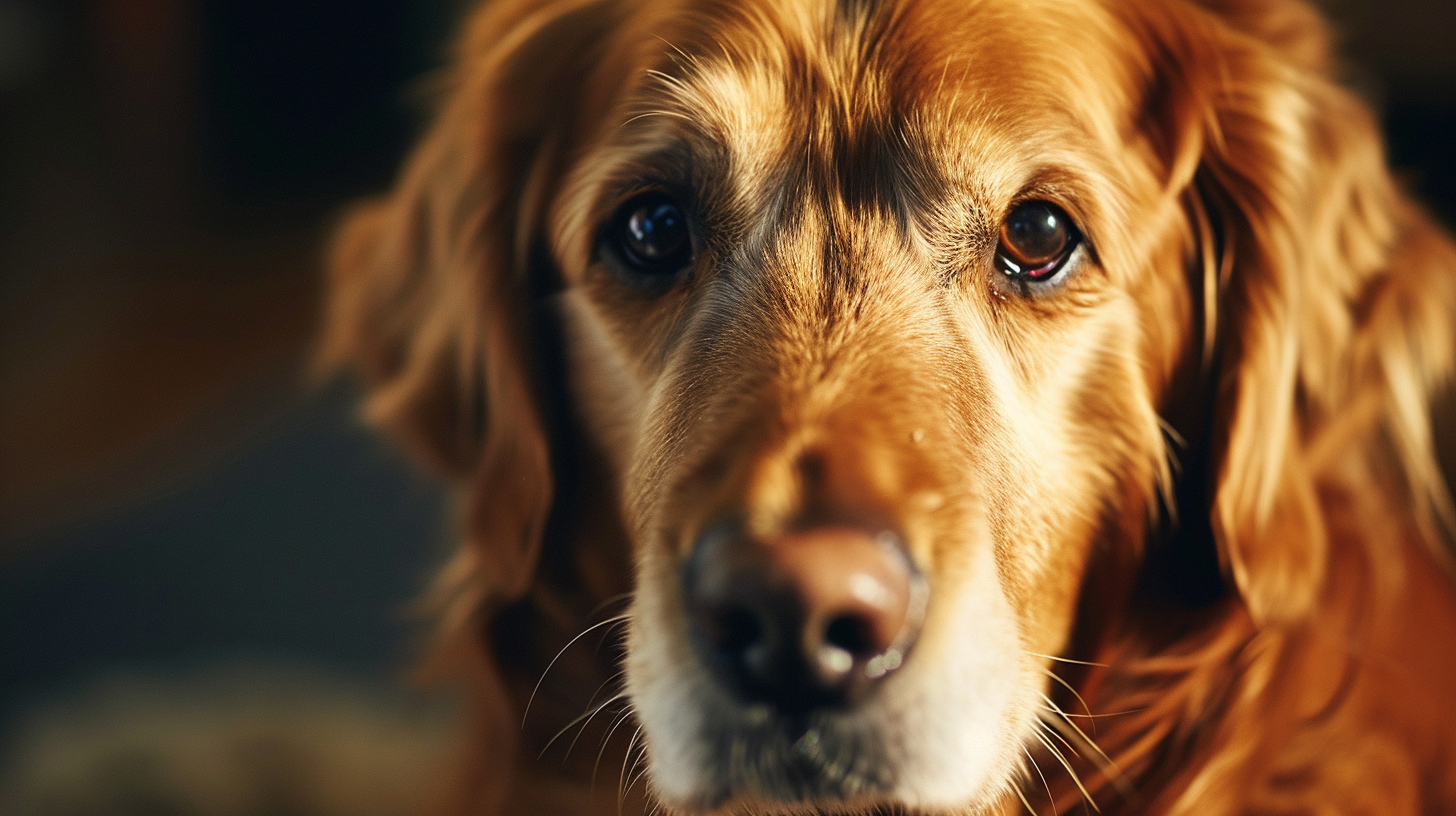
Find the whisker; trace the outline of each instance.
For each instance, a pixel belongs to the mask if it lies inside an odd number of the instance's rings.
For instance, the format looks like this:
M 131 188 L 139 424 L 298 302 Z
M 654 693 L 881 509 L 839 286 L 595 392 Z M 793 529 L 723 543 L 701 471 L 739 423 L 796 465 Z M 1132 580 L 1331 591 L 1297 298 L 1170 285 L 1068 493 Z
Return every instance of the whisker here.
M 1144 712 L 1147 709 L 1133 709 L 1127 711 L 1106 713 L 1102 714 L 1087 714 L 1073 713 L 1062 711 L 1057 712 L 1060 716 L 1068 718 L 1097 719 L 1125 716 Z
M 1080 758 L 1081 756 L 1066 738 L 1043 719 L 1039 717 L 1036 724 L 1047 734 L 1054 737 L 1074 755 Z
M 625 753 L 619 778 L 617 807 L 618 811 L 618 816 L 622 816 L 625 798 L 625 792 L 624 785 L 627 774 L 628 763 L 632 758 L 643 727 L 639 725 L 630 739 Z
M 1116 765 L 1096 744 L 1094 740 L 1068 719 L 1065 719 L 1067 715 L 1059 706 L 1046 695 L 1042 694 L 1043 699 L 1052 711 L 1064 718 L 1065 724 L 1075 732 L 1076 736 L 1092 748 L 1115 769 Z
M 633 760 L 632 767 L 628 772 L 628 779 L 624 793 L 624 797 L 628 795 L 634 786 L 645 778 L 650 769 L 650 765 L 644 761 L 647 755 L 645 743 L 638 749 L 637 758 Z M 638 771 L 638 765 L 642 767 Z
M 615 695 L 594 708 L 590 708 L 572 720 L 555 733 L 542 748 L 537 758 L 541 760 L 554 742 L 576 725 L 583 722 L 583 730 L 587 722 L 608 705 L 621 699 L 625 696 L 625 692 Z M 566 752 L 568 759 L 570 751 Z M 571 743 L 574 747 L 575 741 Z
M 1058 662 L 1095 667 L 1108 668 L 1110 664 L 1084 661 L 1049 655 L 1022 650 L 1025 654 Z
M 606 686 L 621 678 L 625 670 L 619 669 L 614 672 L 598 686 L 589 699 L 587 703 L 588 708 L 594 703 L 597 697 Z
M 1074 723 L 1067 719 L 1067 715 L 1051 700 L 1045 695 L 1041 695 L 1051 710 L 1060 716 L 1061 720 L 1052 720 L 1048 724 L 1060 731 L 1063 727 L 1070 728 L 1072 733 L 1061 732 L 1068 738 L 1078 740 L 1087 748 L 1091 748 L 1090 755 L 1104 775 L 1124 797 L 1131 798 L 1133 791 L 1125 776 L 1115 762 L 1090 738 Z
M 608 704 L 626 699 L 627 695 L 625 691 L 616 695 L 610 700 L 606 701 L 593 712 L 582 725 L 568 747 L 563 762 L 568 759 L 573 751 L 575 746 L 584 734 L 591 721 L 598 713 L 606 708 Z M 628 701 L 626 708 L 630 708 L 630 701 Z
M 526 705 L 523 714 L 521 726 L 524 730 L 530 709 L 541 686 L 552 667 L 570 647 L 587 634 L 603 626 L 623 622 L 629 618 L 625 613 L 610 618 L 588 627 L 569 641 L 550 661 L 535 685 Z
M 614 733 L 632 714 L 632 708 L 630 704 L 615 716 L 614 720 L 607 733 L 603 738 L 593 768 L 591 779 L 591 788 L 595 790 L 595 782 L 604 753 Z
M 621 671 L 615 672 L 598 686 L 586 703 L 586 711 L 572 720 L 548 740 L 538 757 L 539 760 L 554 742 L 576 723 L 586 720 L 583 724 L 583 730 L 593 716 L 604 707 L 622 696 L 622 694 L 616 695 L 595 709 L 593 707 L 597 697 L 607 685 L 611 683 L 621 675 Z M 569 748 L 565 758 L 569 758 L 570 752 Z M 578 738 L 582 732 L 578 731 Z
M 1025 794 L 1022 790 L 1019 783 L 1013 786 L 1013 788 L 1023 805 L 1031 816 L 1037 816 L 1037 812 L 1030 804 Z
M 1056 808 L 1055 798 L 1052 793 L 1048 782 L 1044 774 L 1028 750 L 1022 745 L 1023 752 L 1043 783 L 1049 801 L 1054 811 Z M 1027 801 L 1023 796 L 1023 802 Z M 1037 812 L 1033 808 L 1033 813 Z
M 617 594 L 609 597 L 597 605 L 587 616 L 588 619 L 594 617 L 612 605 L 622 601 L 630 601 L 633 597 L 634 593 L 630 591 Z
M 1033 734 L 1043 746 L 1047 748 L 1068 773 L 1077 787 L 1093 810 L 1100 813 L 1100 808 L 1091 796 L 1078 775 L 1064 755 L 1049 741 L 1038 732 L 1033 732 Z
M 1071 692 L 1080 704 L 1081 703 L 1086 713 L 1092 714 L 1090 707 L 1085 700 L 1073 686 L 1050 670 L 1043 670 L 1046 675 L 1057 682 Z M 1047 695 L 1042 694 L 1043 699 L 1053 706 L 1060 714 L 1060 709 L 1053 704 Z M 1093 733 L 1096 733 L 1094 720 L 1093 724 Z

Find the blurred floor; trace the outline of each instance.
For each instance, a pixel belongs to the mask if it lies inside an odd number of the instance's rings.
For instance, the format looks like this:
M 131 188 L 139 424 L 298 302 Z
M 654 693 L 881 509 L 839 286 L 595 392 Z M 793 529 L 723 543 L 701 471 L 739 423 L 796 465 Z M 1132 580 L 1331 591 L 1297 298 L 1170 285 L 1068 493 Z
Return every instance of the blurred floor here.
M 164 680 L 142 676 L 116 676 L 65 703 L 31 712 L 20 725 L 18 741 L 26 750 L 0 769 L 0 812 L 10 816 L 407 816 L 420 813 L 440 769 L 448 766 L 457 715 L 448 707 L 429 705 L 313 670 L 243 664 L 190 672 Z

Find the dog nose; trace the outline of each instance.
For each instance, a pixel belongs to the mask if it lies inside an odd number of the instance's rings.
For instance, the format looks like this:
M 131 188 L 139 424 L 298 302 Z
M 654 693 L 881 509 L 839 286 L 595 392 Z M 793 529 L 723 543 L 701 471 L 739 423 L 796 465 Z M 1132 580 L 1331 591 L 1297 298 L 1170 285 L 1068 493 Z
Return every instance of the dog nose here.
M 684 569 L 683 583 L 694 645 L 714 673 L 746 700 L 767 703 L 784 712 L 854 705 L 901 663 L 918 633 L 926 602 L 926 584 L 894 532 L 873 533 L 850 527 L 817 528 L 758 542 L 720 525 L 700 538 Z

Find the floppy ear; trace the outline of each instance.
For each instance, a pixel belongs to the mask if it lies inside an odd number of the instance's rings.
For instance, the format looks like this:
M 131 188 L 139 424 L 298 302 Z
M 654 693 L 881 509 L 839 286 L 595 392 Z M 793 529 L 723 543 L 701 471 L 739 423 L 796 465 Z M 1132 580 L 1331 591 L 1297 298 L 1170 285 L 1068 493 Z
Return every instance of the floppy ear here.
M 357 365 L 369 387 L 368 414 L 431 468 L 460 484 L 465 545 L 441 582 L 448 601 L 446 629 L 457 628 L 483 606 L 519 598 L 529 587 L 553 490 L 548 446 L 532 357 L 533 307 L 526 255 L 544 203 L 543 188 L 561 147 L 552 135 L 562 128 L 592 58 L 594 43 L 606 29 L 601 3 L 561 0 L 504 0 L 488 4 L 471 22 L 448 80 L 444 107 L 391 193 L 352 212 L 336 236 L 332 255 L 324 360 L 329 366 Z
M 1398 190 L 1387 168 L 1378 127 L 1364 104 L 1331 81 L 1328 38 L 1318 14 L 1301 2 L 1204 1 L 1212 14 L 1171 49 L 1188 76 L 1186 93 L 1201 107 L 1182 143 L 1199 152 L 1185 203 L 1203 249 L 1206 301 L 1216 351 L 1208 357 L 1215 380 L 1213 528 L 1226 569 L 1257 620 L 1291 619 L 1310 610 L 1324 582 L 1330 546 L 1321 493 L 1358 471 L 1367 487 L 1396 482 L 1402 493 L 1378 498 L 1414 510 L 1433 543 L 1433 520 L 1448 514 L 1446 492 L 1432 453 L 1428 401 L 1451 369 L 1456 298 L 1456 258 L 1450 244 Z M 1372 544 L 1392 553 L 1405 531 L 1380 530 Z

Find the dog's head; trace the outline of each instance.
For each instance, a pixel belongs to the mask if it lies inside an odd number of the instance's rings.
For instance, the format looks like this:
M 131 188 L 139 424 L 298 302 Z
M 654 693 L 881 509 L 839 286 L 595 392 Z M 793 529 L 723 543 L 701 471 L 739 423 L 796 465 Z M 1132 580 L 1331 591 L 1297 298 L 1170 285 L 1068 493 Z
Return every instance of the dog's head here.
M 631 539 L 636 566 L 625 682 L 645 734 L 655 791 L 686 810 L 983 806 L 1010 791 L 1048 706 L 1048 662 L 1093 624 L 1122 626 L 1143 546 L 1179 503 L 1171 465 L 1186 455 L 1200 471 L 1189 505 L 1212 533 L 1235 596 L 1261 621 L 1299 617 L 1317 600 L 1327 551 L 1314 478 L 1361 423 L 1379 425 L 1417 503 L 1434 480 L 1422 400 L 1445 356 L 1411 357 L 1419 339 L 1442 341 L 1451 284 L 1389 262 L 1430 250 L 1401 248 L 1413 216 L 1392 189 L 1369 114 L 1328 80 L 1319 21 L 1294 2 L 1077 2 L 496 0 L 478 13 L 464 42 L 447 105 L 394 194 L 351 218 L 336 253 L 331 349 L 365 363 L 376 415 L 436 465 L 466 482 L 469 544 L 456 573 L 468 610 L 527 590 L 553 492 L 543 383 L 564 382 L 571 421 L 612 477 L 599 485 Z M 563 370 L 540 370 L 536 315 L 546 308 L 559 328 Z

